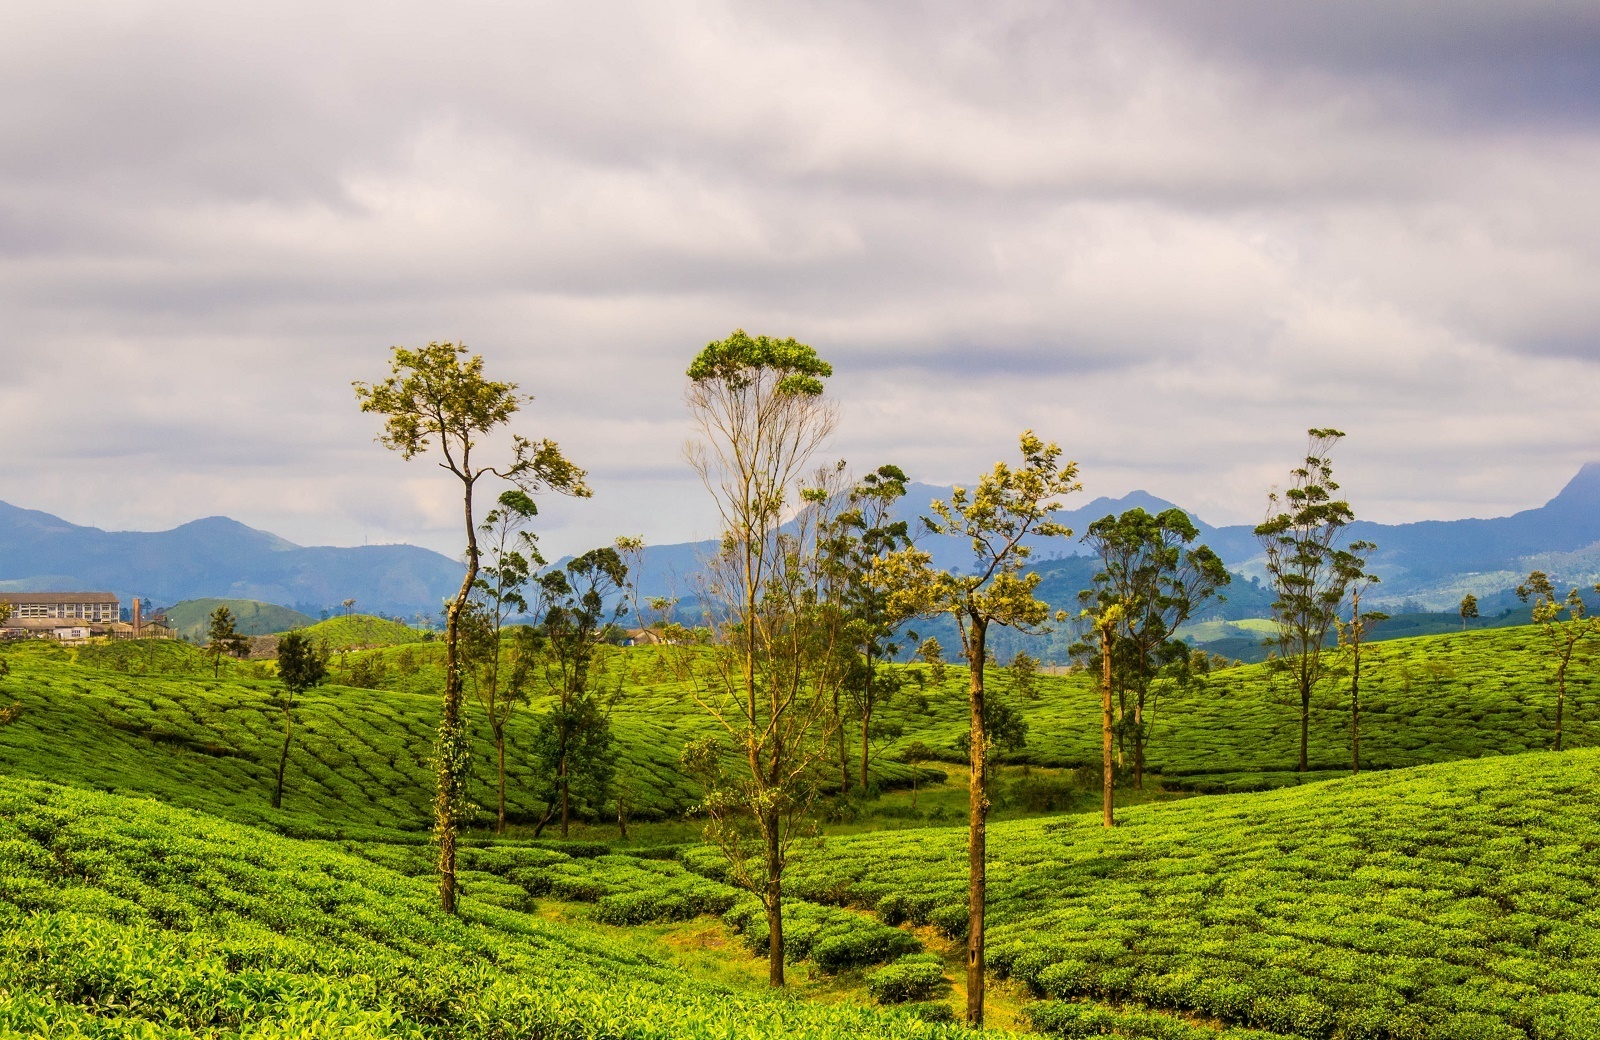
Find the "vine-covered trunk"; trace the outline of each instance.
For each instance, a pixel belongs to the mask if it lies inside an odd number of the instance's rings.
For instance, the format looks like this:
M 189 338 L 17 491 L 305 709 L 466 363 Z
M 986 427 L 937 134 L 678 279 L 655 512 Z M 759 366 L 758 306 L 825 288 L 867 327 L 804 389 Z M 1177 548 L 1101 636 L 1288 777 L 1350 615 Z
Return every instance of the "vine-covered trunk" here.
M 1114 828 L 1113 790 L 1114 786 L 1113 739 L 1112 662 L 1108 634 L 1102 631 L 1102 672 L 1101 681 L 1102 703 L 1103 789 L 1103 827 Z
M 289 710 L 285 708 L 285 735 L 276 775 L 276 785 L 271 804 L 273 809 L 281 808 L 282 796 L 287 758 L 290 749 L 292 736 L 292 717 Z
M 970 730 L 971 739 L 969 789 L 969 922 L 967 942 L 967 1025 L 973 1029 L 983 1026 L 985 993 L 985 949 L 984 916 L 986 893 L 986 761 L 987 743 L 984 714 L 985 623 L 975 618 L 971 622 L 971 633 L 968 641 Z
M 467 536 L 467 571 L 462 584 L 447 613 L 443 710 L 437 750 L 438 783 L 435 804 L 435 836 L 439 846 L 438 864 L 441 906 L 446 913 L 455 914 L 457 909 L 456 854 L 457 834 L 459 827 L 458 810 L 463 803 L 468 753 L 465 729 L 461 713 L 462 683 L 459 640 L 461 619 L 479 570 L 479 557 L 473 520 L 472 483 L 466 482 L 463 502 Z

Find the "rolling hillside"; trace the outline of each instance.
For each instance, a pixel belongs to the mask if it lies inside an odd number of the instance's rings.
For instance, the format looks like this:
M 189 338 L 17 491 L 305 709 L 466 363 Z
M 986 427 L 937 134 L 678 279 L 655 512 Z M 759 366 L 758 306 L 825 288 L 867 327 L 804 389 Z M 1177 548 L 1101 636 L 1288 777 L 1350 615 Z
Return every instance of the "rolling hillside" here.
M 276 634 L 313 624 L 315 619 L 288 608 L 252 600 L 200 599 L 183 601 L 167 609 L 166 613 L 169 623 L 182 638 L 203 641 L 208 631 L 211 614 L 220 607 L 226 606 L 235 617 L 238 631 L 247 636 Z
M 232 663 L 213 681 L 192 646 L 153 642 L 64 649 L 35 644 L 5 647 L 0 700 L 21 707 L 0 738 L 0 1035 L 310 1036 L 951 1037 L 919 1016 L 948 1008 L 959 967 L 948 948 L 965 926 L 964 827 L 928 827 L 830 836 L 804 844 L 789 879 L 795 956 L 853 995 L 880 971 L 933 979 L 932 1002 L 901 1014 L 844 1003 L 793 1001 L 699 980 L 661 960 L 650 936 L 716 936 L 719 964 L 762 949 L 763 926 L 717 856 L 698 846 L 636 849 L 473 836 L 463 854 L 464 918 L 451 921 L 434 910 L 426 833 L 438 643 L 411 643 L 352 652 L 340 675 L 361 659 L 386 662 L 380 690 L 329 686 L 305 699 L 284 812 L 268 809 L 269 765 L 279 732 L 268 665 Z M 1600 1017 L 1600 952 L 1588 938 L 1599 915 L 1600 705 L 1593 658 L 1579 662 L 1569 704 L 1568 742 L 1588 748 L 1545 754 L 1551 701 L 1535 629 L 1517 628 L 1375 645 L 1364 742 L 1374 773 L 1280 790 L 1122 807 L 1120 828 L 1105 832 L 1091 815 L 996 821 L 991 830 L 991 965 L 1009 981 L 995 992 L 1041 1030 L 1067 1037 L 1114 1035 L 1139 1040 L 1581 1040 Z M 1165 700 L 1151 757 L 1180 786 L 1273 786 L 1292 757 L 1293 706 L 1261 666 L 1214 672 L 1204 688 Z M 651 647 L 617 653 L 600 680 L 620 693 L 613 720 L 635 788 L 663 816 L 683 812 L 695 794 L 674 772 L 675 749 L 705 723 Z M 994 687 L 1023 710 L 1031 737 L 1017 761 L 1068 766 L 1095 759 L 1094 699 L 1081 676 L 1045 679 L 1038 700 L 1022 700 L 997 672 Z M 902 732 L 885 751 L 951 745 L 965 704 L 957 673 L 942 687 L 912 682 L 890 713 Z M 1325 777 L 1342 767 L 1343 716 L 1332 690 L 1319 706 L 1312 748 Z M 487 759 L 480 759 L 476 795 L 484 801 Z
M 696 981 L 618 935 L 542 919 L 525 895 L 510 900 L 511 886 L 469 879 L 459 919 L 438 911 L 432 885 L 316 842 L 300 842 L 154 802 L 0 777 L 0 1036 L 209 1038 L 493 1038 L 526 1037 L 739 1040 L 955 1037 L 958 1029 L 928 1024 L 912 1013 L 849 1004 L 814 1004 Z

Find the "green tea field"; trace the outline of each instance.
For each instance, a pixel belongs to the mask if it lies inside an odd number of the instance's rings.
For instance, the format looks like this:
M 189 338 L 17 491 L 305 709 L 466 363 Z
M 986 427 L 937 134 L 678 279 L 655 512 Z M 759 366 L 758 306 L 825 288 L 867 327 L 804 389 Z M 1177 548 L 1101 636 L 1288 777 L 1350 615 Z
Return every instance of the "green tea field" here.
M 951 768 L 966 708 L 960 669 L 939 686 L 913 665 L 874 753 L 880 796 L 819 820 L 788 873 L 787 954 L 799 980 L 787 998 L 768 997 L 752 969 L 766 949 L 765 919 L 718 854 L 697 842 L 697 788 L 678 769 L 677 752 L 710 724 L 656 647 L 614 651 L 601 668 L 635 823 L 625 842 L 611 820 L 586 821 L 568 842 L 532 839 L 529 765 L 516 754 L 540 698 L 511 720 L 509 766 L 510 832 L 471 831 L 461 860 L 466 912 L 456 921 L 435 910 L 427 830 L 441 645 L 399 635 L 332 656 L 333 681 L 302 699 L 282 811 L 267 802 L 282 722 L 271 663 L 224 661 L 219 678 L 196 649 L 177 642 L 5 647 L 0 703 L 18 706 L 0 733 L 0 1035 L 119 1036 L 947 1036 L 963 994 L 959 945 L 966 925 L 963 770 Z M 1374 644 L 1364 670 L 1363 776 L 1347 778 L 1347 717 L 1334 679 L 1313 706 L 1311 775 L 1292 773 L 1297 708 L 1280 678 L 1261 665 L 1215 670 L 1200 685 L 1159 695 L 1147 793 L 1119 792 L 1121 827 L 1061 810 L 1088 806 L 1099 729 L 1092 687 L 1083 675 L 1043 677 L 1029 699 L 997 668 L 990 681 L 1027 719 L 1028 745 L 1007 755 L 990 842 L 989 944 L 996 1026 L 1074 1037 L 1289 1040 L 1569 1040 L 1598 1035 L 1600 955 L 1587 936 L 1600 921 L 1600 809 L 1600 713 L 1590 658 L 1577 660 L 1567 688 L 1566 753 L 1547 754 L 1554 700 L 1538 630 L 1513 628 Z M 478 706 L 471 701 L 477 802 L 492 804 L 491 745 Z

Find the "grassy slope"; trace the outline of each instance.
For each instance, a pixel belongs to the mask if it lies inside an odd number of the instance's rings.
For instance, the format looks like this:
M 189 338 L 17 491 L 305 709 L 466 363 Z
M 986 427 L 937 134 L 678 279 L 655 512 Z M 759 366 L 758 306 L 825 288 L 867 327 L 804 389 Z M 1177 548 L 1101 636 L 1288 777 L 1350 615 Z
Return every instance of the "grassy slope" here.
M 286 607 L 245 599 L 223 599 L 207 598 L 180 602 L 167 610 L 168 621 L 182 637 L 202 640 L 206 638 L 210 616 L 218 607 L 225 606 L 234 614 L 238 631 L 245 635 L 266 635 L 279 633 L 313 624 L 315 619 Z
M 359 647 L 389 646 L 424 642 L 425 633 L 398 621 L 367 615 L 358 614 L 345 617 L 335 617 L 308 625 L 303 631 L 315 642 L 325 641 L 334 650 Z
M 845 1004 L 808 1004 L 699 984 L 618 940 L 493 905 L 467 893 L 459 920 L 435 909 L 432 886 L 340 852 L 154 803 L 23 781 L 0 779 L 0 1036 L 279 1037 L 530 1037 L 593 1038 L 940 1037 L 956 1033 L 900 1013 Z
M 17 722 L 0 728 L 0 772 L 130 793 L 145 793 L 182 805 L 299 833 L 317 833 L 324 824 L 352 834 L 371 828 L 425 831 L 431 818 L 432 771 L 429 762 L 439 710 L 438 695 L 423 676 L 407 690 L 368 690 L 326 685 L 300 699 L 282 814 L 266 805 L 282 735 L 282 716 L 270 700 L 279 688 L 264 666 L 225 661 L 218 681 L 197 649 L 178 642 L 147 642 L 88 647 L 74 653 L 41 644 L 11 647 L 6 653 L 12 675 L 0 680 L 0 703 L 18 702 L 22 710 Z M 696 800 L 696 788 L 677 771 L 678 749 L 711 725 L 681 687 L 642 681 L 629 686 L 612 722 L 619 748 L 619 782 L 626 785 L 629 813 L 640 820 L 678 815 Z M 534 774 L 516 749 L 529 743 L 533 714 L 523 709 L 508 725 L 508 809 L 513 818 L 536 819 L 544 808 L 529 797 Z M 482 806 L 494 805 L 492 745 L 480 708 L 468 701 L 476 755 L 472 796 Z M 419 657 L 438 656 L 443 647 L 428 643 L 414 648 Z M 886 776 L 903 777 L 909 767 L 885 761 Z
M 214 682 L 193 648 L 170 643 L 86 648 L 75 655 L 34 645 L 6 650 L 14 674 L 0 681 L 0 699 L 23 704 L 19 722 L 0 730 L 0 770 L 106 789 L 141 792 L 252 822 L 280 820 L 264 807 L 282 719 L 268 699 L 276 687 L 263 667 L 224 662 L 224 678 Z M 1387 643 L 1373 648 L 1365 676 L 1363 750 L 1368 767 L 1383 768 L 1538 749 L 1547 743 L 1554 700 L 1537 630 L 1524 628 Z M 304 699 L 289 769 L 288 814 L 302 813 L 343 826 L 422 829 L 428 817 L 429 751 L 437 715 L 437 642 L 360 652 L 393 662 L 411 655 L 411 675 L 393 665 L 378 692 L 327 686 Z M 1160 698 L 1149 759 L 1153 771 L 1221 789 L 1291 783 L 1297 736 L 1296 707 L 1281 680 L 1259 666 L 1213 673 L 1204 688 Z M 621 693 L 613 717 L 632 814 L 644 818 L 676 815 L 693 802 L 694 790 L 675 769 L 679 747 L 711 726 L 686 689 L 658 666 L 659 652 L 642 648 L 619 655 L 599 681 Z M 1044 678 L 1039 700 L 1020 702 L 1029 724 L 1029 747 L 1012 758 L 1041 765 L 1090 765 L 1098 760 L 1096 702 L 1087 678 Z M 917 741 L 950 759 L 967 719 L 961 673 L 953 667 L 944 688 L 904 695 L 882 715 L 904 731 L 882 748 L 882 774 L 892 779 L 905 770 L 888 759 Z M 1325 691 L 1313 711 L 1312 762 L 1323 769 L 1347 769 L 1347 714 L 1335 692 Z M 1567 746 L 1600 745 L 1600 722 L 1592 664 L 1580 663 L 1569 681 Z M 527 741 L 531 715 L 524 710 L 510 723 L 509 802 L 514 816 L 537 814 L 525 793 L 532 779 L 516 749 Z M 479 723 L 476 800 L 492 805 L 490 745 Z
M 1523 627 L 1386 642 L 1368 647 L 1363 662 L 1363 763 L 1369 768 L 1392 768 L 1492 754 L 1512 754 L 1548 747 L 1553 729 L 1555 698 L 1546 644 L 1538 629 Z M 1259 665 L 1213 672 L 1198 689 L 1162 692 L 1155 701 L 1153 736 L 1146 756 L 1151 770 L 1165 775 L 1263 773 L 1293 770 L 1298 754 L 1298 699 L 1284 678 Z M 1015 702 L 1030 725 L 1027 749 L 1003 758 L 1040 765 L 1092 766 L 1100 762 L 1098 696 L 1088 676 L 1043 678 L 1039 700 Z M 903 697 L 882 716 L 905 729 L 889 750 L 899 752 L 916 740 L 955 761 L 955 740 L 968 726 L 962 672 L 953 666 L 944 690 L 930 691 L 924 712 L 914 697 Z M 1326 682 L 1313 699 L 1309 753 L 1313 770 L 1349 769 L 1349 717 L 1346 681 L 1341 677 Z M 1600 745 L 1600 681 L 1590 647 L 1571 668 L 1565 722 L 1567 747 Z M 1008 690 L 1008 674 L 996 668 L 993 687 Z
M 1131 1036 L 1180 1035 L 1137 1026 L 1140 1009 L 1163 1009 L 1310 1038 L 1576 1038 L 1600 1036 L 1600 812 L 1593 793 L 1600 780 L 1600 749 L 1438 765 L 1260 794 L 1197 799 L 1124 811 L 1119 828 L 1105 832 L 1094 816 L 997 824 L 990 833 L 990 963 L 1044 995 L 1127 1006 L 1122 1025 Z M 830 838 L 810 850 L 789 877 L 790 892 L 958 928 L 965 914 L 965 834 L 950 829 Z M 1064 1002 L 1042 1007 L 1037 1018 L 1076 1036 L 1090 1022 L 1116 1019 L 1107 1010 Z

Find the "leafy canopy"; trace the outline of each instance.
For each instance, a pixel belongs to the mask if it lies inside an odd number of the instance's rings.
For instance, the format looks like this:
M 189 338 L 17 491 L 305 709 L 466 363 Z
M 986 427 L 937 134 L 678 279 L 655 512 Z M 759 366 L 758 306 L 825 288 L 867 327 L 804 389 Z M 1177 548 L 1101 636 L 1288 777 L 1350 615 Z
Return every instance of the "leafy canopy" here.
M 1059 497 L 1081 490 L 1076 462 L 1060 462 L 1061 448 L 1044 442 L 1030 430 L 1020 435 L 1021 467 L 998 462 L 973 490 L 955 487 L 949 501 L 936 500 L 930 505 L 937 518 L 922 518 L 930 533 L 969 538 L 977 565 L 971 573 L 934 572 L 928 552 L 913 547 L 888 555 L 877 565 L 877 581 L 889 590 L 889 608 L 906 616 L 947 613 L 1026 630 L 1036 630 L 1051 618 L 1050 606 L 1033 595 L 1042 577 L 1037 573 L 1021 574 L 1032 550 L 1023 541 L 1029 535 L 1070 537 L 1072 531 L 1049 516 L 1060 508 Z
M 832 375 L 832 366 L 818 356 L 813 348 L 790 338 L 780 339 L 764 336 L 751 337 L 742 329 L 736 329 L 727 339 L 708 343 L 693 361 L 686 373 L 693 382 L 722 381 L 739 390 L 754 384 L 762 374 L 776 374 L 775 392 L 781 396 L 797 395 L 815 397 L 824 393 L 822 379 Z
M 555 442 L 547 439 L 536 442 L 514 434 L 511 464 L 502 467 L 473 468 L 471 454 L 486 434 L 507 423 L 531 397 L 517 393 L 517 384 L 485 379 L 481 355 L 469 355 L 465 345 L 433 342 L 415 350 L 397 346 L 392 349 L 390 376 L 377 384 L 353 383 L 362 411 L 386 416 L 379 442 L 409 460 L 437 445 L 445 460 L 439 464 L 470 484 L 484 473 L 491 473 L 527 492 L 548 489 L 579 497 L 590 497 L 583 470 L 566 459 Z

